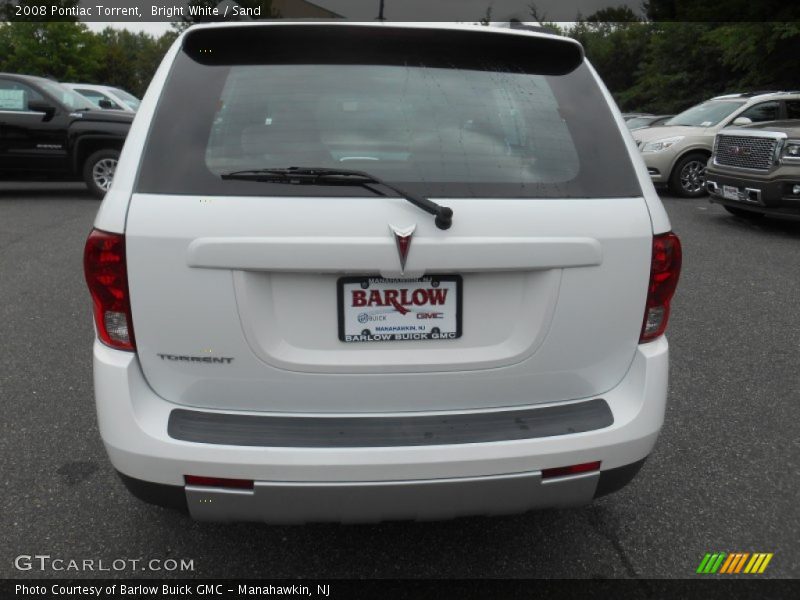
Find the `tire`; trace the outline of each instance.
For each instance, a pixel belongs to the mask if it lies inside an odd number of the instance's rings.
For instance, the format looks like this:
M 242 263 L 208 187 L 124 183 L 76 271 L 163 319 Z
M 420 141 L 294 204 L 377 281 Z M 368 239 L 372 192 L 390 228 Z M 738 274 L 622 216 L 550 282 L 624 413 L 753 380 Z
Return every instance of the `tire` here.
M 86 160 L 83 167 L 83 178 L 90 192 L 98 198 L 102 199 L 110 186 L 114 175 L 120 154 L 119 150 L 111 149 L 102 149 L 91 154 Z
M 723 205 L 724 209 L 734 216 L 750 220 L 755 220 L 760 219 L 766 216 L 765 213 Z
M 677 196 L 688 198 L 700 197 L 706 194 L 705 183 L 705 168 L 708 161 L 708 156 L 701 153 L 691 153 L 680 159 L 674 167 L 670 177 L 669 184 L 670 191 Z

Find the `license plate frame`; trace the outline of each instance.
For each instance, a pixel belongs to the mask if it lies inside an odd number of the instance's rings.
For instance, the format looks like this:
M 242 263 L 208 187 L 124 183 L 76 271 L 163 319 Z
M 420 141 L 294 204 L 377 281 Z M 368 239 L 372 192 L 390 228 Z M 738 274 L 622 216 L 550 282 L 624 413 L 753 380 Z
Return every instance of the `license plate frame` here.
M 740 193 L 738 188 L 734 186 L 724 185 L 722 187 L 722 194 L 723 198 L 730 200 L 739 202 L 742 201 Z
M 458 339 L 462 336 L 463 280 L 462 275 L 450 274 L 430 274 L 417 278 L 384 278 L 379 275 L 351 276 L 340 277 L 337 281 L 337 307 L 338 337 L 341 342 L 349 344 L 413 341 L 445 341 Z M 439 317 L 415 318 L 414 324 L 418 329 L 393 332 L 377 332 L 363 326 L 359 319 L 357 324 L 347 320 L 345 306 L 345 293 L 352 289 L 369 289 L 382 291 L 393 285 L 415 284 L 430 283 L 429 288 L 435 289 L 444 283 L 443 290 L 455 290 L 455 300 L 446 300 L 445 307 L 449 310 L 455 310 L 455 315 L 442 315 L 443 325 L 450 324 L 443 331 L 434 324 L 428 325 L 427 321 L 439 320 Z M 393 315 L 393 322 L 404 319 L 406 315 L 396 316 L 398 310 L 391 305 L 383 304 L 371 312 L 378 314 Z M 435 309 L 424 312 L 417 310 L 417 305 L 409 309 L 407 304 L 397 303 L 407 309 L 409 314 L 435 314 L 443 311 Z M 350 314 L 358 312 L 354 307 L 348 307 Z M 356 325 L 362 329 L 358 334 L 353 331 Z M 372 306 L 363 308 L 365 314 L 368 309 L 372 310 Z M 364 333 L 365 329 L 371 332 L 368 336 Z

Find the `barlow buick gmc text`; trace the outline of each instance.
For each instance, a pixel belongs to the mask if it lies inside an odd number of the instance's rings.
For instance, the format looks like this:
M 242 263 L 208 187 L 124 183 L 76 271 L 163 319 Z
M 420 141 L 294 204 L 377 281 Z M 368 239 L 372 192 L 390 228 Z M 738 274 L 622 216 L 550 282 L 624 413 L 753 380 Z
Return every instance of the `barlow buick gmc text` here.
M 664 334 L 681 264 L 681 248 L 621 115 L 576 41 L 533 31 L 442 24 L 272 23 L 213 24 L 190 28 L 174 43 L 146 93 L 85 248 L 85 271 L 95 316 L 94 381 L 100 432 L 111 461 L 132 493 L 149 502 L 182 509 L 198 520 L 288 522 L 430 519 L 584 505 L 629 483 L 651 452 L 664 420 L 669 348 Z

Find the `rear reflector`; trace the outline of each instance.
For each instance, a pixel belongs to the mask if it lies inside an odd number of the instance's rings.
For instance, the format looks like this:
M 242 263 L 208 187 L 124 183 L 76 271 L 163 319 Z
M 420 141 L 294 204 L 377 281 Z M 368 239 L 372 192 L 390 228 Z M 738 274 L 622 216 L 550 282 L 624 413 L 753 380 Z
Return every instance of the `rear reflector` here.
M 653 236 L 651 265 L 651 269 L 645 313 L 640 338 L 640 343 L 652 341 L 662 335 L 666 329 L 670 311 L 670 302 L 676 289 L 680 273 L 682 260 L 682 252 L 679 238 L 672 232 Z
M 135 350 L 135 342 L 133 332 L 127 276 L 124 235 L 105 232 L 94 229 L 90 234 L 86 242 L 84 253 L 84 274 L 93 302 L 95 323 L 99 339 L 108 346 L 124 350 Z
M 254 489 L 254 480 L 212 477 L 185 475 L 184 477 L 186 485 L 242 489 Z
M 545 469 L 542 470 L 542 479 L 566 476 L 600 470 L 601 461 L 594 461 L 596 462 L 583 463 L 569 466 Z

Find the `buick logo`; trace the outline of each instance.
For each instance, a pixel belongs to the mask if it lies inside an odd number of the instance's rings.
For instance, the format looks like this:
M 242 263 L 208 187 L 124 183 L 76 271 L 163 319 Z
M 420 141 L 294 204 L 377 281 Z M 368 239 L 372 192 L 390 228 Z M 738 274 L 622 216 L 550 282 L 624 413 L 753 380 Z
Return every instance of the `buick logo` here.
M 416 224 L 406 228 L 399 228 L 390 224 L 389 227 L 395 239 L 401 267 L 401 272 L 405 272 L 404 271 L 411 245 L 413 234 L 416 228 Z

